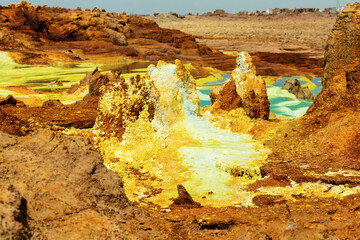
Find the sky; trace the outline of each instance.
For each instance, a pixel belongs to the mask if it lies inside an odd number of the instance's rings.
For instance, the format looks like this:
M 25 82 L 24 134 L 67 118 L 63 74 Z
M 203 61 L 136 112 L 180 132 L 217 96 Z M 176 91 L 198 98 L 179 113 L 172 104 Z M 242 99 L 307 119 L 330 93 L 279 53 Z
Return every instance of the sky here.
M 91 9 L 95 7 L 111 12 L 122 12 L 124 11 L 130 14 L 151 14 L 155 12 L 160 12 L 162 13 L 171 11 L 181 14 L 193 13 L 194 14 L 199 13 L 212 12 L 216 9 L 222 9 L 231 13 L 236 13 L 244 10 L 248 11 L 265 10 L 269 8 L 319 8 L 336 7 L 338 1 L 342 7 L 349 3 L 353 3 L 357 1 L 335 0 L 253 0 L 174 0 L 56 0 L 27 0 L 34 5 L 39 5 L 58 6 L 68 8 L 75 8 L 79 6 L 83 9 L 87 8 Z M 0 0 L 0 5 L 6 5 L 14 3 L 18 4 L 22 0 Z

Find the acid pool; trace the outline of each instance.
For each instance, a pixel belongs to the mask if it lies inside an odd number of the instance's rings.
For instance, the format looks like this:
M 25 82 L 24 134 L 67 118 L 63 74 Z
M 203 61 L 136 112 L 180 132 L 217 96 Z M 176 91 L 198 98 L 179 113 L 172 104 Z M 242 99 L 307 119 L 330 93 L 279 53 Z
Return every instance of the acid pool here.
M 304 77 L 300 76 L 296 76 L 294 77 L 289 77 L 281 78 L 277 79 L 276 83 L 267 85 L 267 92 L 270 103 L 270 112 L 276 113 L 276 116 L 296 117 L 300 117 L 304 115 L 309 107 L 312 103 L 312 101 L 304 100 L 299 100 L 292 94 L 285 90 L 281 89 L 284 84 L 286 79 L 293 78 L 299 80 L 301 85 L 309 87 L 314 97 L 322 90 L 321 78 L 315 78 L 310 80 Z M 213 88 L 217 86 L 221 86 L 223 82 L 230 78 L 230 74 L 221 74 L 222 79 L 204 84 L 199 90 L 198 88 L 198 94 L 201 100 L 201 107 L 206 106 L 211 104 L 210 98 L 209 96 Z

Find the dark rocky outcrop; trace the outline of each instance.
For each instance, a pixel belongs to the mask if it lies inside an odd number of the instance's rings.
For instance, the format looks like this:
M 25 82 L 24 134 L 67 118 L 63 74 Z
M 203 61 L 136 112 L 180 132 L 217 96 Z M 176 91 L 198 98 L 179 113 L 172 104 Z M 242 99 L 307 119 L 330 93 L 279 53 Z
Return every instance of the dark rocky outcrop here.
M 208 12 L 203 14 L 203 16 L 221 17 L 229 17 L 233 15 L 231 13 L 227 13 L 225 10 L 221 9 L 217 9 L 212 12 Z
M 325 67 L 322 80 L 323 90 L 317 96 L 313 105 L 309 110 L 309 112 L 329 110 L 337 109 L 342 105 L 350 106 L 349 105 L 357 106 L 360 102 L 360 50 L 360 46 L 359 42 L 360 36 L 359 32 L 360 30 L 359 15 L 358 11 L 360 8 L 360 3 L 356 3 L 353 5 L 348 5 L 338 16 L 334 27 L 328 39 L 325 55 Z
M 261 76 L 257 76 L 256 69 L 253 64 L 251 56 L 247 52 L 243 52 L 238 55 L 237 61 L 237 67 L 232 72 L 230 80 L 234 81 L 236 85 L 236 90 L 242 100 L 242 107 L 245 111 L 248 116 L 252 118 L 257 118 L 268 119 L 269 115 L 269 109 L 270 103 L 267 96 L 267 92 L 265 82 Z
M 317 96 L 307 112 L 302 118 L 294 120 L 280 128 L 267 144 L 273 151 L 269 158 L 274 161 L 269 163 L 262 167 L 263 174 L 282 181 L 290 178 L 297 182 L 315 182 L 319 181 L 336 185 L 343 184 L 352 184 L 356 186 L 360 183 L 358 175 L 345 174 L 325 175 L 326 172 L 351 171 L 360 169 L 360 127 L 356 123 L 360 122 L 360 63 L 359 59 L 360 49 L 360 24 L 359 20 L 360 14 L 360 3 L 346 6 L 343 12 L 339 14 L 335 25 L 328 39 L 325 56 L 325 67 L 322 81 L 323 89 Z M 305 172 L 313 172 L 318 173 L 310 176 Z M 277 161 L 282 158 L 285 161 Z
M 95 129 L 101 128 L 100 129 L 101 136 L 107 139 L 114 137 L 118 138 L 121 142 L 122 136 L 125 132 L 127 126 L 130 122 L 134 122 L 138 119 L 141 112 L 146 109 L 149 114 L 149 119 L 153 120 L 155 112 L 155 100 L 158 94 L 155 90 L 153 83 L 144 77 L 137 75 L 127 80 L 121 77 L 116 81 L 107 84 L 103 94 L 100 99 L 98 110 L 98 115 L 96 119 Z
M 0 180 L 0 193 L 1 191 L 0 200 L 0 238 L 5 240 L 16 239 L 29 239 L 30 235 L 27 222 L 28 218 L 27 213 L 27 209 L 26 205 L 27 203 L 25 199 L 21 197 L 20 193 L 11 185 L 5 182 Z
M 85 95 L 82 100 L 78 101 L 70 106 L 70 108 L 73 107 L 76 109 L 78 107 L 83 107 L 84 109 L 88 109 L 93 111 L 97 109 L 98 104 L 101 93 L 100 89 L 104 86 L 111 80 L 119 80 L 121 75 L 115 75 L 111 73 L 104 75 L 101 74 L 97 67 L 91 72 L 87 72 L 84 78 L 80 82 L 79 84 L 74 84 L 68 89 L 67 93 L 72 94 L 78 90 L 83 87 L 88 86 L 88 94 Z
M 261 76 L 257 76 L 255 66 L 253 65 L 251 56 L 246 52 L 241 52 L 237 59 L 237 67 L 232 72 L 230 80 L 223 84 L 223 89 L 216 88 L 211 92 L 210 97 L 213 104 L 220 105 L 220 108 L 227 111 L 240 107 L 244 109 L 246 114 L 251 118 L 269 119 L 269 111 L 270 103 L 268 99 L 265 82 Z
M 281 196 L 271 195 L 258 195 L 253 198 L 253 202 L 256 206 L 261 207 L 271 206 L 277 204 L 285 203 L 287 201 L 283 199 L 281 199 Z
M 121 236 L 122 232 L 115 220 L 110 221 L 111 216 L 130 206 L 129 202 L 123 191 L 121 178 L 117 174 L 106 169 L 101 156 L 92 146 L 88 140 L 78 137 L 72 137 L 57 135 L 47 130 L 41 130 L 25 137 L 14 137 L 0 131 L 0 186 L 1 190 L 0 213 L 4 224 L 0 225 L 0 237 L 10 233 L 15 237 L 28 228 L 30 234 L 36 237 L 42 236 L 47 238 L 72 239 L 76 236 L 96 238 L 117 234 Z M 7 235 L 8 239 L 12 235 Z
M 191 196 L 187 191 L 183 185 L 179 184 L 177 186 L 179 197 L 175 199 L 173 199 L 173 203 L 168 207 L 173 208 L 179 207 L 186 208 L 197 208 L 201 207 L 201 204 L 197 202 L 194 201 Z
M 43 107 L 60 107 L 64 106 L 63 102 L 62 104 L 60 100 L 48 100 L 44 102 L 42 106 Z
M 27 135 L 29 132 L 22 127 L 27 126 L 27 124 L 28 124 L 26 120 L 22 120 L 18 117 L 16 115 L 10 114 L 9 114 L 7 110 L 2 110 L 4 109 L 0 108 L 0 130 L 13 135 L 18 135 L 20 136 Z M 20 108 L 18 109 L 24 110 L 24 108 Z
M 1 100 L 0 98 L 0 106 L 9 105 L 20 107 L 25 107 L 25 106 L 24 102 L 21 101 L 16 99 L 11 95 L 7 96 L 5 99 Z
M 0 7 L 0 49 L 5 51 L 11 50 L 14 60 L 21 63 L 40 64 L 51 64 L 57 61 L 78 61 L 100 55 L 106 55 L 106 57 L 124 56 L 155 61 L 162 60 L 171 61 L 179 59 L 189 62 L 197 62 L 202 65 L 207 65 L 229 71 L 235 61 L 234 57 L 225 55 L 214 49 L 198 44 L 193 36 L 180 31 L 160 28 L 154 21 L 136 16 L 127 15 L 126 13 L 120 14 L 113 12 L 100 11 L 96 9 L 90 10 L 55 8 L 44 6 L 33 6 L 23 0 L 19 5 L 12 4 L 7 7 Z M 74 53 L 81 52 L 80 56 Z
M 285 90 L 286 90 L 290 93 L 294 94 L 295 95 L 297 99 L 304 100 L 314 100 L 314 97 L 308 87 L 302 87 L 298 79 L 286 79 L 283 87 L 281 88 Z
M 155 18 L 156 21 L 161 21 L 176 20 L 180 20 L 185 18 L 185 16 L 183 15 L 181 15 L 175 12 L 169 12 L 167 13 L 155 13 L 153 14 Z
M 95 68 L 91 73 L 87 73 L 83 80 L 80 81 L 80 86 L 90 85 L 89 86 L 89 95 L 92 96 L 100 96 L 100 88 L 105 85 L 109 82 L 109 79 L 105 76 L 101 74 L 98 70 L 98 68 Z
M 55 125 L 63 127 L 71 127 L 80 128 L 80 129 L 93 127 L 97 114 L 97 102 L 96 99 L 88 102 L 80 101 L 74 104 L 61 106 L 57 102 L 54 108 L 53 103 L 48 102 L 41 107 L 25 107 L 27 108 L 12 106 L 6 106 L 0 107 L 0 118 L 4 121 L 0 123 L 0 129 L 11 134 L 20 135 L 28 134 L 29 130 L 30 121 L 40 123 L 40 124 Z
M 231 81 L 227 81 L 223 83 L 222 89 L 216 87 L 212 90 L 210 94 L 211 104 L 214 104 L 217 100 L 219 104 L 221 109 L 226 111 L 230 111 L 234 109 L 238 108 L 242 106 L 241 97 L 237 94 L 236 90 L 236 86 L 235 82 Z
M 97 66 L 92 72 L 87 72 L 85 76 L 80 82 L 79 84 L 75 84 L 73 85 L 68 89 L 67 93 L 71 94 L 77 91 L 80 87 L 85 87 L 83 86 L 89 85 L 89 95 L 97 97 L 100 96 L 100 88 L 105 85 L 109 82 L 108 76 L 102 75 L 99 71 Z
M 310 122 L 321 129 L 319 134 L 324 150 L 339 154 L 338 158 L 343 160 L 342 164 L 354 167 L 357 164 L 355 160 L 360 158 L 360 145 L 359 143 L 360 129 L 355 122 L 359 122 L 360 90 L 360 24 L 359 20 L 360 14 L 360 3 L 354 3 L 353 5 L 349 4 L 346 7 L 339 15 L 327 43 L 325 57 L 325 67 L 322 81 L 323 89 L 317 96 L 313 104 L 309 109 L 305 117 Z

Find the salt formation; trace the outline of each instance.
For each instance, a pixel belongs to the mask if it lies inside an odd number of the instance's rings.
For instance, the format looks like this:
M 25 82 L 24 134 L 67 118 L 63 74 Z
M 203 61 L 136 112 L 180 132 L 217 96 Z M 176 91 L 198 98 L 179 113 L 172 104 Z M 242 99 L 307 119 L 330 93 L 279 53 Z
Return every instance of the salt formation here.
M 200 100 L 196 94 L 196 86 L 195 81 L 180 61 L 176 61 L 175 65 L 160 61 L 157 66 L 151 65 L 148 68 L 148 75 L 144 77 L 139 76 L 128 79 L 122 78 L 116 82 L 109 83 L 103 91 L 105 92 L 100 99 L 98 108 L 99 112 L 94 128 L 95 140 L 104 158 L 106 166 L 114 170 L 123 173 L 125 182 L 128 184 L 128 189 L 133 187 L 135 192 L 141 193 L 148 188 L 153 188 L 156 184 L 156 180 L 162 177 L 161 165 L 156 162 L 159 152 L 165 144 L 164 141 L 171 133 L 172 125 L 177 122 L 185 119 L 185 113 L 184 109 L 187 109 L 195 114 L 199 111 L 199 106 Z M 147 176 L 149 181 L 147 182 L 145 176 L 143 179 L 144 189 L 136 182 L 132 182 L 134 174 L 143 174 Z M 184 99 L 188 99 L 191 103 L 187 103 L 190 107 L 184 107 Z M 137 187 L 140 191 L 135 191 Z
M 186 69 L 180 60 L 176 60 L 175 64 L 167 64 L 160 60 L 157 66 L 151 65 L 148 68 L 148 72 L 159 94 L 159 98 L 156 107 L 155 120 L 153 124 L 156 129 L 168 132 L 173 124 L 181 120 L 184 120 L 186 112 L 197 115 L 199 113 L 200 99 L 196 92 L 196 84 L 194 79 Z
M 180 61 L 176 60 L 175 64 L 168 64 L 160 60 L 157 66 L 151 65 L 148 68 L 148 75 L 145 77 L 136 76 L 129 79 L 120 78 L 120 81 L 111 83 L 107 86 L 105 92 L 101 98 L 98 109 L 100 113 L 94 128 L 97 136 L 103 139 L 109 139 L 115 136 L 120 142 L 129 124 L 136 122 L 141 114 L 148 115 L 149 122 L 151 122 L 153 129 L 157 134 L 160 139 L 164 139 L 169 135 L 170 127 L 176 122 L 185 118 L 184 109 L 187 109 L 193 113 L 198 114 L 199 110 L 200 100 L 196 93 L 196 86 L 195 81 Z M 184 99 L 191 101 L 186 108 L 183 103 L 187 103 Z
M 269 115 L 269 109 L 270 103 L 267 96 L 267 92 L 265 82 L 261 76 L 257 76 L 255 67 L 252 62 L 251 56 L 246 52 L 241 52 L 237 59 L 237 66 L 232 73 L 229 81 L 224 82 L 223 89 L 215 88 L 211 94 L 212 103 L 218 102 L 221 109 L 228 111 L 239 107 L 243 108 L 248 116 L 252 118 L 257 118 L 268 119 Z M 235 83 L 236 87 L 236 93 L 240 98 L 237 97 L 231 86 L 231 81 Z
M 106 139 L 114 137 L 121 141 L 126 128 L 130 124 L 135 122 L 139 117 L 142 112 L 148 115 L 151 121 L 153 118 L 155 102 L 157 97 L 156 89 L 154 88 L 153 83 L 148 77 L 142 77 L 138 76 L 127 79 L 122 78 L 117 82 L 113 82 L 107 85 L 105 92 L 100 99 L 98 108 L 99 114 L 95 124 L 96 136 Z
M 164 206 L 169 206 L 168 199 L 177 195 L 176 185 L 183 184 L 191 191 L 197 201 L 209 192 L 216 193 L 205 200 L 236 204 L 239 198 L 235 197 L 238 190 L 234 188 L 234 175 L 242 178 L 239 184 L 244 184 L 254 180 L 260 176 L 259 168 L 268 154 L 262 147 L 257 146 L 250 136 L 233 133 L 212 126 L 209 121 L 199 117 L 199 110 L 200 100 L 196 92 L 195 80 L 178 59 L 174 64 L 169 64 L 159 60 L 158 66 L 150 65 L 146 76 L 120 80 L 110 83 L 103 89 L 104 93 L 99 102 L 99 114 L 94 129 L 97 144 L 108 168 L 120 173 L 124 177 L 126 195 L 132 200 L 138 200 L 142 198 L 153 198 L 150 200 Z

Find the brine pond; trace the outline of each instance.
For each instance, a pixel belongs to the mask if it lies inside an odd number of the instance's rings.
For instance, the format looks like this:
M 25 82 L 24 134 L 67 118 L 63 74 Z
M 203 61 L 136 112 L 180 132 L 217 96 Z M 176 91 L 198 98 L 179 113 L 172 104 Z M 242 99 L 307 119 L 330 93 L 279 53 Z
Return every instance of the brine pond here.
M 4 97 L 11 95 L 21 97 L 28 97 L 33 96 L 42 99 L 55 99 L 59 97 L 59 93 L 67 89 L 72 85 L 77 83 L 84 77 L 87 72 L 91 72 L 95 67 L 99 66 L 99 70 L 104 74 L 113 70 L 117 70 L 122 72 L 122 76 L 129 77 L 134 74 L 145 74 L 147 66 L 154 62 L 142 61 L 135 62 L 125 61 L 114 62 L 110 64 L 98 65 L 86 62 L 80 63 L 60 63 L 56 66 L 44 65 L 31 65 L 17 64 L 4 52 L 0 52 L 0 97 Z M 312 103 L 312 101 L 303 100 L 299 100 L 292 94 L 281 88 L 287 78 L 297 78 L 300 82 L 302 86 L 308 86 L 315 97 L 322 90 L 321 78 L 310 79 L 300 76 L 286 77 L 277 79 L 275 83 L 271 84 L 267 84 L 267 91 L 270 102 L 270 111 L 276 114 L 276 116 L 295 117 L 301 117 Z M 197 92 L 201 100 L 201 107 L 211 104 L 209 94 L 215 86 L 221 86 L 223 82 L 230 78 L 230 74 L 217 74 L 215 80 L 208 82 L 199 87 Z M 30 96 L 28 92 L 18 91 L 13 87 L 23 86 L 34 91 Z

